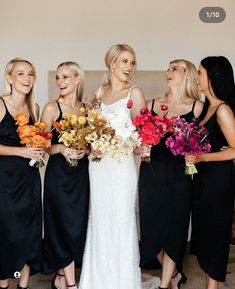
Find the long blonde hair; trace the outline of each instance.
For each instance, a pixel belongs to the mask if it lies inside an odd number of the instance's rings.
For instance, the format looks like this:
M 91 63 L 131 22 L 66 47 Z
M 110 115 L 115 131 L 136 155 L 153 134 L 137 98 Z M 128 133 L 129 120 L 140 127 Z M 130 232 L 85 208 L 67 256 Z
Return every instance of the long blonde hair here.
M 60 67 L 64 66 L 68 67 L 72 72 L 75 76 L 80 76 L 80 81 L 78 86 L 77 87 L 76 96 L 79 101 L 82 101 L 84 90 L 84 72 L 81 66 L 77 63 L 73 61 L 65 61 L 67 62 L 63 62 L 57 66 L 57 71 Z
M 22 58 L 15 58 L 8 62 L 8 64 L 6 66 L 4 74 L 4 87 L 5 89 L 3 93 L 1 94 L 4 96 L 8 96 L 12 94 L 12 87 L 9 81 L 7 76 L 10 75 L 15 64 L 22 62 L 24 62 L 30 65 L 32 68 L 34 75 L 34 82 L 30 91 L 26 96 L 26 100 L 25 100 L 29 110 L 30 114 L 35 122 L 37 120 L 36 105 L 36 98 L 35 94 L 36 86 L 36 72 L 35 68 L 33 64 L 27 60 Z
M 108 71 L 104 76 L 102 81 L 103 85 L 106 85 L 110 83 L 111 82 L 112 74 L 111 66 L 117 59 L 119 55 L 123 52 L 127 51 L 133 54 L 135 63 L 134 71 L 136 71 L 137 64 L 136 59 L 136 55 L 134 49 L 130 46 L 126 44 L 116 44 L 112 46 L 111 46 L 105 56 L 105 64 L 108 69 Z
M 182 92 L 182 96 L 186 96 L 196 100 L 198 100 L 200 95 L 198 89 L 198 87 L 195 80 L 195 77 L 197 73 L 197 70 L 194 64 L 191 62 L 187 60 L 183 59 L 177 59 L 170 62 L 170 64 L 173 64 L 174 63 L 178 65 L 184 69 L 186 75 L 184 84 L 183 82 L 182 85 L 183 89 Z

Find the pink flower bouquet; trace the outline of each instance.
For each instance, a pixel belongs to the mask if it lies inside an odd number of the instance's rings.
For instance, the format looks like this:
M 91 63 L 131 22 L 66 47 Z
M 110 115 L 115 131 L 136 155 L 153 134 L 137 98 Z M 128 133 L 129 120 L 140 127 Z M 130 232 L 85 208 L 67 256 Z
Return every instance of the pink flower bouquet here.
M 172 135 L 168 137 L 165 143 L 166 145 L 171 151 L 175 155 L 180 155 L 185 156 L 190 154 L 193 155 L 199 155 L 203 153 L 209 152 L 211 148 L 208 138 L 208 133 L 207 129 L 203 126 L 198 124 L 194 118 L 189 124 L 184 118 L 179 118 L 175 117 L 177 118 L 172 118 L 172 124 L 173 130 Z M 191 175 L 198 172 L 195 165 L 190 165 L 186 164 L 185 173 Z

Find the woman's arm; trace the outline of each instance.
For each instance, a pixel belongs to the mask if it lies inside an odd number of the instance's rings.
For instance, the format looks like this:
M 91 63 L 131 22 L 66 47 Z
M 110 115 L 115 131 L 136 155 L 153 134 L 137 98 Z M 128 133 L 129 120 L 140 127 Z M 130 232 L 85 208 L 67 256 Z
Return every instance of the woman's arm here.
M 229 106 L 223 104 L 218 108 L 217 113 L 217 120 L 220 127 L 228 144 L 229 148 L 225 150 L 217 151 L 219 152 L 208 153 L 197 156 L 191 156 L 191 155 L 186 157 L 186 160 L 189 164 L 201 162 L 218 161 L 222 161 L 235 159 L 235 120 L 233 112 Z
M 139 113 L 142 108 L 146 108 L 146 102 L 143 93 L 140 88 L 136 87 L 134 87 L 131 92 L 131 94 L 130 98 L 133 102 L 133 104 L 131 110 L 131 115 L 133 119 Z
M 51 131 L 53 128 L 53 124 L 57 118 L 58 116 L 58 108 L 56 102 L 50 102 L 46 104 L 43 110 L 41 118 L 41 121 L 45 123 L 47 127 L 46 128 L 47 131 Z M 51 145 L 51 146 L 47 151 L 49 155 L 51 155 L 60 153 L 64 154 L 63 153 L 66 147 L 62 144 L 53 144 L 55 145 Z

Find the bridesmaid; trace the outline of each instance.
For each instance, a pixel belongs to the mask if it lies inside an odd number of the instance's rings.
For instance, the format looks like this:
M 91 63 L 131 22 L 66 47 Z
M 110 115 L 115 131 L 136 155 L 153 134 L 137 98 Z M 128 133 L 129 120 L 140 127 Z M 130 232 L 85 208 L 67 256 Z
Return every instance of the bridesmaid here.
M 5 91 L 0 99 L 0 176 L 1 180 L 0 191 L 0 277 L 0 289 L 9 288 L 8 278 L 19 277 L 17 289 L 26 289 L 28 285 L 29 275 L 40 271 L 41 261 L 41 240 L 42 236 L 41 211 L 41 183 L 38 169 L 29 165 L 30 159 L 38 160 L 45 152 L 41 149 L 31 148 L 21 145 L 14 118 L 19 113 L 23 113 L 30 117 L 30 125 L 38 119 L 39 111 L 39 107 L 35 102 L 35 87 L 36 75 L 34 66 L 28 60 L 16 58 L 8 63 L 5 70 Z
M 211 152 L 197 157 L 189 155 L 186 159 L 188 163 L 197 163 L 198 173 L 194 178 L 194 198 L 192 220 L 192 253 L 196 254 L 200 266 L 205 273 L 206 281 L 206 289 L 218 289 L 219 283 L 225 281 L 231 235 L 234 193 L 235 189 L 233 160 L 235 157 L 235 123 L 234 119 L 235 105 L 235 86 L 234 82 L 233 69 L 229 61 L 224 56 L 212 56 L 203 59 L 199 67 L 196 79 L 199 89 L 206 97 L 204 108 L 199 120 L 201 124 L 205 125 L 209 131 L 211 147 Z M 220 150 L 224 146 L 229 146 L 230 148 L 222 151 Z
M 192 195 L 192 186 L 191 177 L 185 174 L 184 170 L 185 164 L 184 158 L 180 156 L 175 157 L 165 145 L 165 139 L 161 139 L 161 143 L 151 148 L 151 159 L 150 163 L 144 162 L 141 163 L 139 179 L 140 225 L 140 232 L 141 240 L 140 244 L 141 264 L 143 266 L 157 258 L 162 266 L 162 274 L 160 288 L 166 288 L 170 285 L 172 289 L 179 288 L 181 284 L 186 282 L 186 276 L 180 271 L 185 250 L 186 245 L 190 215 Z M 162 115 L 161 105 L 166 105 L 168 108 L 167 117 L 178 116 L 184 118 L 188 121 L 195 117 L 198 117 L 202 109 L 203 104 L 198 99 L 198 92 L 195 80 L 196 70 L 195 66 L 187 60 L 179 59 L 170 62 L 169 68 L 166 73 L 166 77 L 168 88 L 168 92 L 164 98 L 148 101 L 147 106 L 153 115 Z
M 45 224 L 43 273 L 57 272 L 52 281 L 52 288 L 56 288 L 65 289 L 69 288 L 73 289 L 76 288 L 75 281 L 75 265 L 81 265 L 82 261 L 87 226 L 88 210 L 89 183 L 88 172 L 88 161 L 85 149 L 77 150 L 69 148 L 58 142 L 58 133 L 53 129 L 53 134 L 52 145 L 48 152 L 50 156 L 46 170 L 45 176 L 44 193 L 44 220 Z M 56 78 L 56 83 L 60 92 L 60 96 L 58 100 L 50 102 L 46 105 L 42 114 L 42 121 L 46 123 L 48 130 L 52 130 L 52 126 L 55 121 L 61 121 L 63 113 L 74 114 L 79 116 L 81 106 L 83 106 L 82 101 L 84 82 L 84 74 L 82 68 L 75 62 L 70 61 L 62 63 L 57 67 Z M 65 159 L 70 157 L 79 159 L 77 167 L 70 167 Z

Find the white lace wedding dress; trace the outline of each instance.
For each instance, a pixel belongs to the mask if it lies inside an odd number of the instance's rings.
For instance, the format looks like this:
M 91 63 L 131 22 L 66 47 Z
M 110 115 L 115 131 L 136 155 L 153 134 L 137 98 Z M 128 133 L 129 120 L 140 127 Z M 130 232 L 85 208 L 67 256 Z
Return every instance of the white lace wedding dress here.
M 90 161 L 89 164 L 90 186 L 90 210 L 87 237 L 80 280 L 79 285 L 79 289 L 141 289 L 141 278 L 139 264 L 139 258 L 138 241 L 136 225 L 135 208 L 137 184 L 137 173 L 133 155 L 126 156 L 118 160 L 105 155 L 98 163 Z M 127 108 L 127 103 L 129 99 L 130 90 L 127 97 L 107 106 L 101 102 L 101 107 L 103 114 L 113 112 L 121 107 L 127 109 L 130 116 L 130 112 Z

